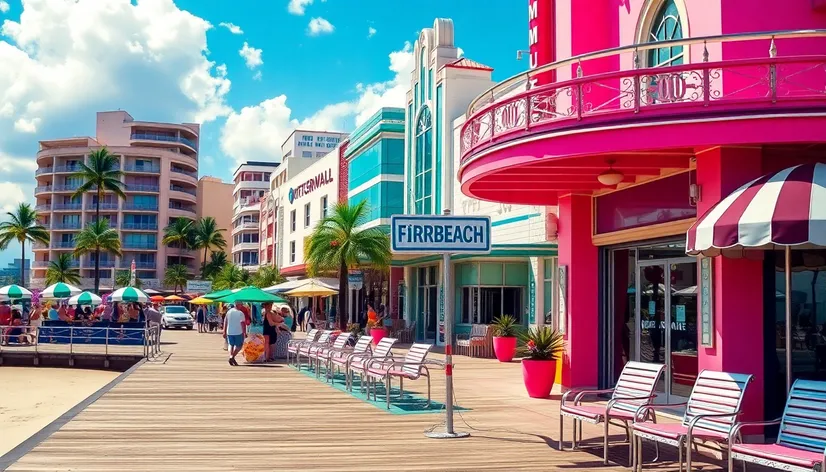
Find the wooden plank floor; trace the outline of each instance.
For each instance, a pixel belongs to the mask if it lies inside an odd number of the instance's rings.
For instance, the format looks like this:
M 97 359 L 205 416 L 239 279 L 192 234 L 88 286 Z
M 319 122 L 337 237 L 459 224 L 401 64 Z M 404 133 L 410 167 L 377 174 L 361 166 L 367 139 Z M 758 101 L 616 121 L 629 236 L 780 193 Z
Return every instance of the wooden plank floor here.
M 472 438 L 456 440 L 436 440 L 424 438 L 423 431 L 444 420 L 442 414 L 392 415 L 281 364 L 231 367 L 227 364 L 220 336 L 186 331 L 164 331 L 165 356 L 145 364 L 15 464 L 8 470 L 23 471 L 170 471 L 283 470 L 376 471 L 399 470 L 536 470 L 573 471 L 594 468 L 609 472 L 630 470 L 620 465 L 602 466 L 601 452 L 558 452 L 558 401 L 529 399 L 524 393 L 520 365 L 457 357 L 455 375 L 457 403 L 473 410 L 456 417 L 456 429 L 471 432 Z M 627 446 L 612 447 L 612 458 L 625 465 Z M 443 398 L 442 376 L 434 375 L 434 398 Z M 600 436 L 601 429 L 586 424 L 584 434 L 586 440 Z M 649 470 L 678 470 L 672 461 L 645 468 Z M 405 383 L 407 389 L 425 392 L 425 381 Z M 719 465 L 699 464 L 698 470 L 720 470 Z M 617 428 L 615 439 L 622 438 Z

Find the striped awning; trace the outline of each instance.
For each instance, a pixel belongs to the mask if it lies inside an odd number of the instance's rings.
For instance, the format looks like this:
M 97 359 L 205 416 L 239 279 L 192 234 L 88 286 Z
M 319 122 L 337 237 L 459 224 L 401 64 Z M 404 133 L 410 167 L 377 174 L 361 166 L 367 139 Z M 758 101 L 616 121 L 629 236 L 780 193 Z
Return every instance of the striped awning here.
M 687 233 L 686 252 L 691 255 L 736 255 L 746 249 L 771 249 L 788 246 L 799 249 L 826 247 L 826 162 L 795 166 L 759 178 L 742 186 L 710 209 L 691 226 Z

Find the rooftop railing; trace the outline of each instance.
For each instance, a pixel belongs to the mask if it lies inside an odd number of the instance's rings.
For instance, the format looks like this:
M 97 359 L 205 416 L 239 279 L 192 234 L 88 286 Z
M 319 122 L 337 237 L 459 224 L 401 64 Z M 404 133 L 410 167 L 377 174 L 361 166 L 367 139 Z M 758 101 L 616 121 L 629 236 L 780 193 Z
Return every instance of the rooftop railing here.
M 473 100 L 468 108 L 466 121 L 461 130 L 461 159 L 462 165 L 476 152 L 508 137 L 566 126 L 648 115 L 684 114 L 696 111 L 767 108 L 826 99 L 826 80 L 823 75 L 826 56 L 806 55 L 780 57 L 777 41 L 806 38 L 826 41 L 826 30 L 797 30 L 712 36 L 636 44 L 586 54 L 555 62 L 512 77 L 496 85 Z M 709 46 L 748 41 L 765 41 L 766 47 L 765 57 L 709 61 Z M 649 50 L 682 47 L 703 60 L 669 67 L 647 67 L 642 63 Z M 620 55 L 618 63 L 631 66 L 623 70 L 588 75 L 589 61 Z M 546 79 L 552 74 L 567 75 L 572 69 L 573 78 L 540 85 L 533 85 L 535 79 Z M 728 81 L 723 88 L 723 78 Z
M 130 136 L 132 140 L 147 140 L 165 142 L 174 142 L 181 143 L 185 144 L 193 149 L 197 150 L 197 144 L 192 140 L 183 137 L 162 135 L 158 134 L 144 133 L 134 133 Z

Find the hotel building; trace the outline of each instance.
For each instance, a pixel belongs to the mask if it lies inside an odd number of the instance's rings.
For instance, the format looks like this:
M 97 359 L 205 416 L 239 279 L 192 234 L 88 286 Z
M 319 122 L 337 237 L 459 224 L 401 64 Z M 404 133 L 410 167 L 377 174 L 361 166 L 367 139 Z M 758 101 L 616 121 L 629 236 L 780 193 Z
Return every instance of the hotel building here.
M 234 189 L 232 199 L 233 203 L 231 241 L 227 241 L 231 246 L 231 261 L 235 264 L 253 272 L 259 267 L 260 233 L 259 224 L 262 198 L 269 188 L 271 175 L 280 164 L 271 162 L 258 162 L 250 161 L 239 166 L 233 174 Z
M 72 195 L 82 182 L 73 176 L 90 153 L 104 146 L 119 159 L 120 169 L 123 173 L 125 201 L 108 191 L 100 203 L 101 218 L 107 218 L 111 227 L 118 230 L 122 242 L 123 256 L 119 257 L 106 253 L 100 255 L 101 288 L 112 287 L 115 270 L 128 270 L 134 259 L 138 275 L 145 287 L 160 288 L 167 265 L 176 263 L 180 250 L 163 246 L 160 242 L 163 237 L 163 227 L 176 218 L 196 219 L 196 191 L 198 179 L 198 149 L 200 125 L 186 123 L 180 124 L 137 121 L 125 111 L 97 112 L 95 137 L 67 138 L 41 141 L 37 157 L 35 200 L 39 222 L 51 230 L 50 245 L 33 245 L 32 287 L 43 287 L 47 264 L 61 253 L 73 253 L 75 235 L 88 223 L 94 220 L 97 196 L 90 192 L 78 197 Z M 81 273 L 83 288 L 93 288 L 94 253 L 74 260 Z M 192 251 L 183 251 L 184 262 L 195 272 L 197 255 Z

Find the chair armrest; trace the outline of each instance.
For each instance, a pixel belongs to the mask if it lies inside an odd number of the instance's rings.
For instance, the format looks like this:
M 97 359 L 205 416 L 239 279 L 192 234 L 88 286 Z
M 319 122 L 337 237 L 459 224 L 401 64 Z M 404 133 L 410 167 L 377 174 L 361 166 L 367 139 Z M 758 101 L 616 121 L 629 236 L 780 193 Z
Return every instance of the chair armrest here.
M 575 395 L 574 404 L 576 405 L 581 398 L 586 395 L 597 395 L 602 394 L 613 393 L 615 389 L 611 389 L 593 390 L 570 390 L 564 393 L 560 403 L 564 405 L 570 395 Z
M 629 397 L 617 396 L 609 400 L 606 406 L 606 411 L 610 410 L 616 402 L 623 401 L 637 401 L 650 400 L 654 399 L 658 395 L 652 395 L 640 397 Z
M 686 401 L 681 403 L 665 404 L 651 404 L 641 405 L 636 411 L 634 415 L 634 422 L 637 424 L 640 413 L 646 412 L 650 410 L 654 410 L 684 406 L 688 405 Z
M 707 414 L 699 414 L 693 417 L 689 423 L 687 431 L 687 437 L 690 439 L 692 435 L 692 431 L 695 427 L 697 422 L 703 419 L 710 418 L 719 418 L 734 417 L 738 416 L 742 412 L 739 410 L 735 411 L 735 412 L 727 414 L 723 413 Z
M 733 444 L 735 439 L 739 434 L 740 430 L 746 427 L 779 425 L 782 421 L 782 417 L 774 420 L 769 421 L 753 422 L 738 422 L 734 427 L 730 433 L 729 438 L 730 444 Z

